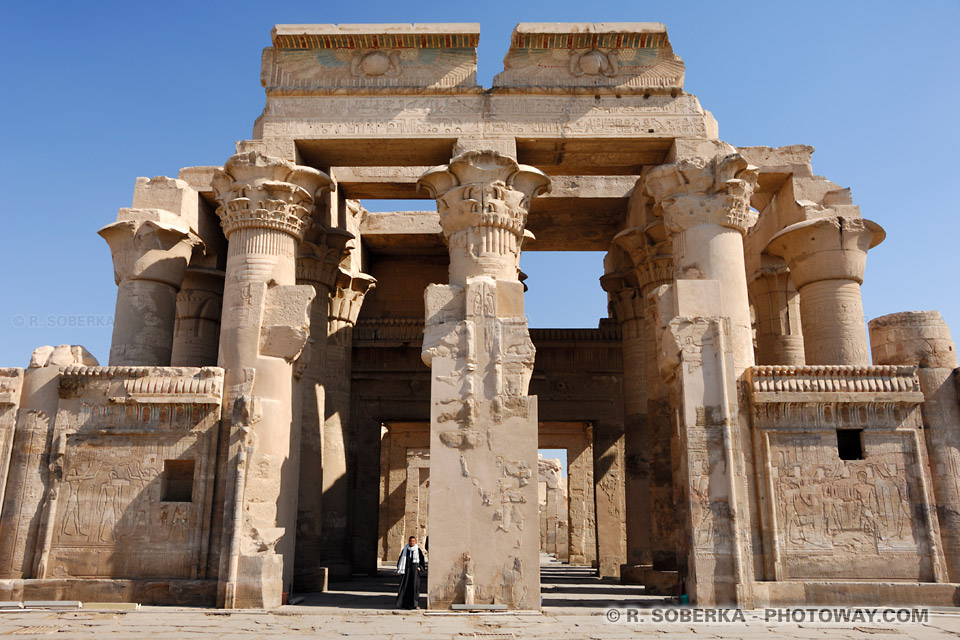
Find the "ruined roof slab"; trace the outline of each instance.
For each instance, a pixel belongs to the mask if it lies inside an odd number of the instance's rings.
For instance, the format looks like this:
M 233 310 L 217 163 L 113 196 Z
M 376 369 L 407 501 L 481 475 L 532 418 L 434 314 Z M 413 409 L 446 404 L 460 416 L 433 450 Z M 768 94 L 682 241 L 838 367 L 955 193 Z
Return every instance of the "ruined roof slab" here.
M 320 25 L 276 25 L 272 32 L 273 47 L 263 50 L 261 81 L 268 95 L 316 95 L 367 92 L 383 94 L 406 93 L 474 93 L 480 90 L 476 81 L 477 56 L 476 49 L 479 39 L 479 24 L 358 24 Z
M 536 92 L 593 93 L 676 93 L 682 90 L 685 70 L 682 60 L 674 54 L 664 25 L 660 23 L 520 23 L 513 32 L 510 48 L 504 60 L 505 70 L 494 78 L 493 87 L 500 90 Z

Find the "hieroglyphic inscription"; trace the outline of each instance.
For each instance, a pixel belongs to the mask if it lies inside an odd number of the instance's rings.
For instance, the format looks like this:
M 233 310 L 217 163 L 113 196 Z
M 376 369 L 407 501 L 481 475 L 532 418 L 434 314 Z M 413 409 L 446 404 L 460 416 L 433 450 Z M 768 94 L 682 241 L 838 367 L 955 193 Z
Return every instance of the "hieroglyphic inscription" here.
M 359 137 L 481 135 L 524 135 L 602 137 L 606 136 L 661 137 L 665 135 L 696 137 L 707 135 L 706 115 L 693 96 L 665 96 L 612 98 L 532 96 L 371 97 L 361 98 L 321 97 L 269 98 L 262 122 L 264 138 Z

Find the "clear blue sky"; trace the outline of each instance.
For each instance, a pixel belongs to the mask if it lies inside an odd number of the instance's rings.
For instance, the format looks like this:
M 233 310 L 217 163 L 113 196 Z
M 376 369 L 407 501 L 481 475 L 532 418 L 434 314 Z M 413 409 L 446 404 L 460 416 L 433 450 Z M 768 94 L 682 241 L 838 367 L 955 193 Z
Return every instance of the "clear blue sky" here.
M 885 226 L 889 238 L 869 255 L 864 297 L 867 318 L 901 310 L 940 309 L 960 339 L 960 287 L 956 286 L 960 171 L 955 155 L 960 146 L 957 107 L 960 79 L 960 3 L 955 1 L 891 2 L 567 2 L 316 2 L 31 2 L 10 0 L 0 7 L 0 52 L 6 61 L 0 108 L 0 189 L 4 224 L 0 238 L 4 278 L 0 317 L 0 366 L 24 366 L 36 345 L 84 344 L 105 364 L 108 358 L 115 293 L 109 249 L 95 230 L 114 220 L 118 208 L 130 205 L 135 176 L 175 175 L 181 166 L 220 164 L 233 153 L 235 140 L 248 138 L 265 101 L 259 82 L 260 57 L 274 23 L 435 22 L 480 22 L 479 79 L 486 87 L 501 68 L 512 28 L 519 21 L 662 21 L 687 68 L 685 88 L 719 119 L 721 137 L 734 145 L 813 144 L 815 172 L 851 189 L 865 216 Z M 607 305 L 596 279 L 602 274 L 601 254 L 540 254 L 526 253 L 521 267 L 530 275 L 527 307 L 532 326 L 595 326 Z

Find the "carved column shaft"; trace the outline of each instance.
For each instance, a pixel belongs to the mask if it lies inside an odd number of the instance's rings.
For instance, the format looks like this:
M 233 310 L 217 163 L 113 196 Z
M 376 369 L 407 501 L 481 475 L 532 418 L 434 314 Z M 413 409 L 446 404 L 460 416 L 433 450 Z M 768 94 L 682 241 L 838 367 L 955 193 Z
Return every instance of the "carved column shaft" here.
M 502 603 L 511 609 L 538 609 L 540 605 L 537 470 L 538 427 L 536 398 L 527 395 L 535 355 L 523 310 L 523 285 L 518 279 L 518 263 L 530 199 L 547 187 L 549 180 L 540 172 L 497 153 L 468 151 L 454 158 L 449 165 L 432 169 L 422 176 L 419 184 L 436 198 L 441 225 L 450 254 L 450 285 L 430 285 L 425 293 L 426 321 L 422 358 L 432 368 L 431 403 L 430 567 L 428 606 L 433 609 L 450 609 L 455 602 Z
M 329 570 L 323 566 L 323 495 L 322 486 L 325 467 L 323 457 L 324 445 L 325 387 L 342 374 L 338 370 L 327 366 L 327 347 L 329 324 L 331 290 L 335 288 L 341 260 L 351 234 L 334 229 L 323 229 L 316 233 L 310 232 L 311 240 L 302 240 L 297 261 L 297 284 L 314 286 L 317 296 L 310 309 L 310 337 L 308 346 L 309 356 L 301 377 L 302 392 L 300 466 L 295 565 L 295 589 L 304 592 L 325 590 Z
M 176 298 L 176 319 L 174 327 L 173 347 L 170 362 L 171 366 L 189 366 L 193 367 L 216 366 L 218 361 L 220 324 L 222 307 L 224 280 L 224 273 L 213 269 L 197 268 L 188 268 L 181 289 Z
M 662 213 L 665 227 L 672 240 L 675 276 L 673 304 L 665 306 L 661 300 L 659 324 L 668 329 L 658 351 L 661 374 L 671 382 L 671 408 L 677 420 L 678 473 L 673 482 L 696 500 L 684 499 L 682 512 L 683 534 L 677 569 L 687 573 L 687 588 L 697 603 L 750 601 L 743 585 L 751 578 L 744 568 L 752 566 L 752 550 L 748 532 L 759 527 L 758 515 L 749 500 L 748 478 L 752 477 L 749 416 L 738 411 L 739 378 L 754 362 L 752 331 L 743 247 L 743 235 L 756 221 L 756 215 L 749 202 L 757 183 L 758 171 L 736 152 L 707 158 L 694 157 L 652 169 L 646 174 L 644 186 Z M 679 344 L 681 366 L 666 365 L 674 356 L 664 357 L 675 348 Z M 705 335 L 712 343 L 709 357 L 717 359 L 708 365 L 706 343 L 697 342 Z M 703 350 L 702 366 L 696 363 L 701 345 Z M 683 355 L 691 355 L 691 365 L 684 361 Z M 714 529 L 705 539 L 703 529 Z
M 330 299 L 328 333 L 324 364 L 325 370 L 322 463 L 322 497 L 321 564 L 329 569 L 331 578 L 349 578 L 352 573 L 352 554 L 349 542 L 350 529 L 351 479 L 350 470 L 354 463 L 350 413 L 352 377 L 352 334 L 366 293 L 375 286 L 375 280 L 363 274 L 351 275 L 342 271 Z
M 634 257 L 645 306 L 644 339 L 648 356 L 645 362 L 648 418 L 650 425 L 651 482 L 650 482 L 652 565 L 654 572 L 673 571 L 677 569 L 677 553 L 680 533 L 676 507 L 678 492 L 676 485 L 678 459 L 669 403 L 669 390 L 657 367 L 657 351 L 656 323 L 650 297 L 651 292 L 671 281 L 673 272 L 672 242 L 666 241 L 645 246 L 643 252 Z M 649 593 L 660 593 L 665 590 L 657 588 L 664 582 L 661 577 L 651 574 L 646 582 Z
M 631 272 L 607 274 L 601 280 L 601 284 L 609 293 L 615 316 L 621 325 L 623 364 L 624 431 L 623 442 L 625 463 L 624 478 L 626 544 L 626 561 L 620 570 L 621 582 L 635 584 L 643 582 L 643 566 L 651 565 L 650 534 L 650 466 L 645 373 L 644 306 L 641 292 Z
M 787 227 L 773 237 L 767 247 L 769 253 L 783 257 L 789 266 L 792 279 L 800 295 L 800 305 L 806 363 L 810 365 L 831 364 L 869 365 L 870 357 L 866 336 L 860 289 L 864 274 L 867 251 L 881 242 L 885 235 L 880 226 L 868 220 L 838 216 L 811 219 Z
M 233 484 L 225 502 L 230 513 L 225 519 L 225 554 L 221 557 L 219 601 L 229 608 L 279 606 L 282 593 L 292 587 L 297 494 L 295 486 L 299 478 L 299 404 L 290 401 L 300 391 L 294 380 L 294 361 L 299 357 L 309 335 L 308 313 L 315 291 L 311 286 L 295 286 L 295 254 L 312 212 L 315 196 L 332 183 L 326 174 L 253 152 L 232 157 L 214 177 L 213 186 L 220 204 L 217 212 L 229 243 L 220 342 L 220 366 L 225 367 L 225 424 L 231 428 L 222 441 L 228 443 L 235 478 L 248 466 L 245 482 Z
M 956 382 L 957 352 L 948 327 L 937 311 L 896 313 L 870 320 L 869 326 L 874 365 L 916 365 L 924 402 L 921 408 L 933 488 L 949 582 L 960 582 L 960 399 Z
M 800 318 L 800 297 L 794 286 L 785 265 L 764 267 L 748 285 L 756 316 L 756 357 L 758 365 L 803 365 L 805 361 Z

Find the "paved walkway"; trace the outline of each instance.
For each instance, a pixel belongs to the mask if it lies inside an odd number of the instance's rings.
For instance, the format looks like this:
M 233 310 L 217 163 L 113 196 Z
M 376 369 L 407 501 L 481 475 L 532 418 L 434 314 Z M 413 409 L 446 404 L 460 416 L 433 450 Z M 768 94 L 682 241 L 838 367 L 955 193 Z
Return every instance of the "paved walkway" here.
M 80 611 L 0 611 L 0 635 L 57 639 L 86 638 L 134 639 L 193 638 L 342 638 L 353 640 L 380 638 L 409 640 L 420 639 L 464 640 L 472 637 L 486 640 L 519 639 L 610 639 L 646 637 L 667 638 L 753 638 L 902 640 L 947 638 L 953 640 L 960 638 L 960 610 L 932 611 L 927 622 L 885 623 L 880 620 L 842 623 L 787 623 L 763 622 L 763 612 L 745 612 L 743 622 L 653 622 L 654 613 L 665 611 L 665 599 L 643 595 L 642 589 L 598 580 L 590 570 L 549 563 L 542 568 L 543 613 L 449 614 L 394 610 L 397 576 L 385 570 L 380 576 L 359 578 L 322 594 L 308 594 L 303 601 L 270 612 L 256 611 L 229 612 L 220 610 L 161 607 L 146 607 L 130 612 L 97 611 L 91 603 Z

